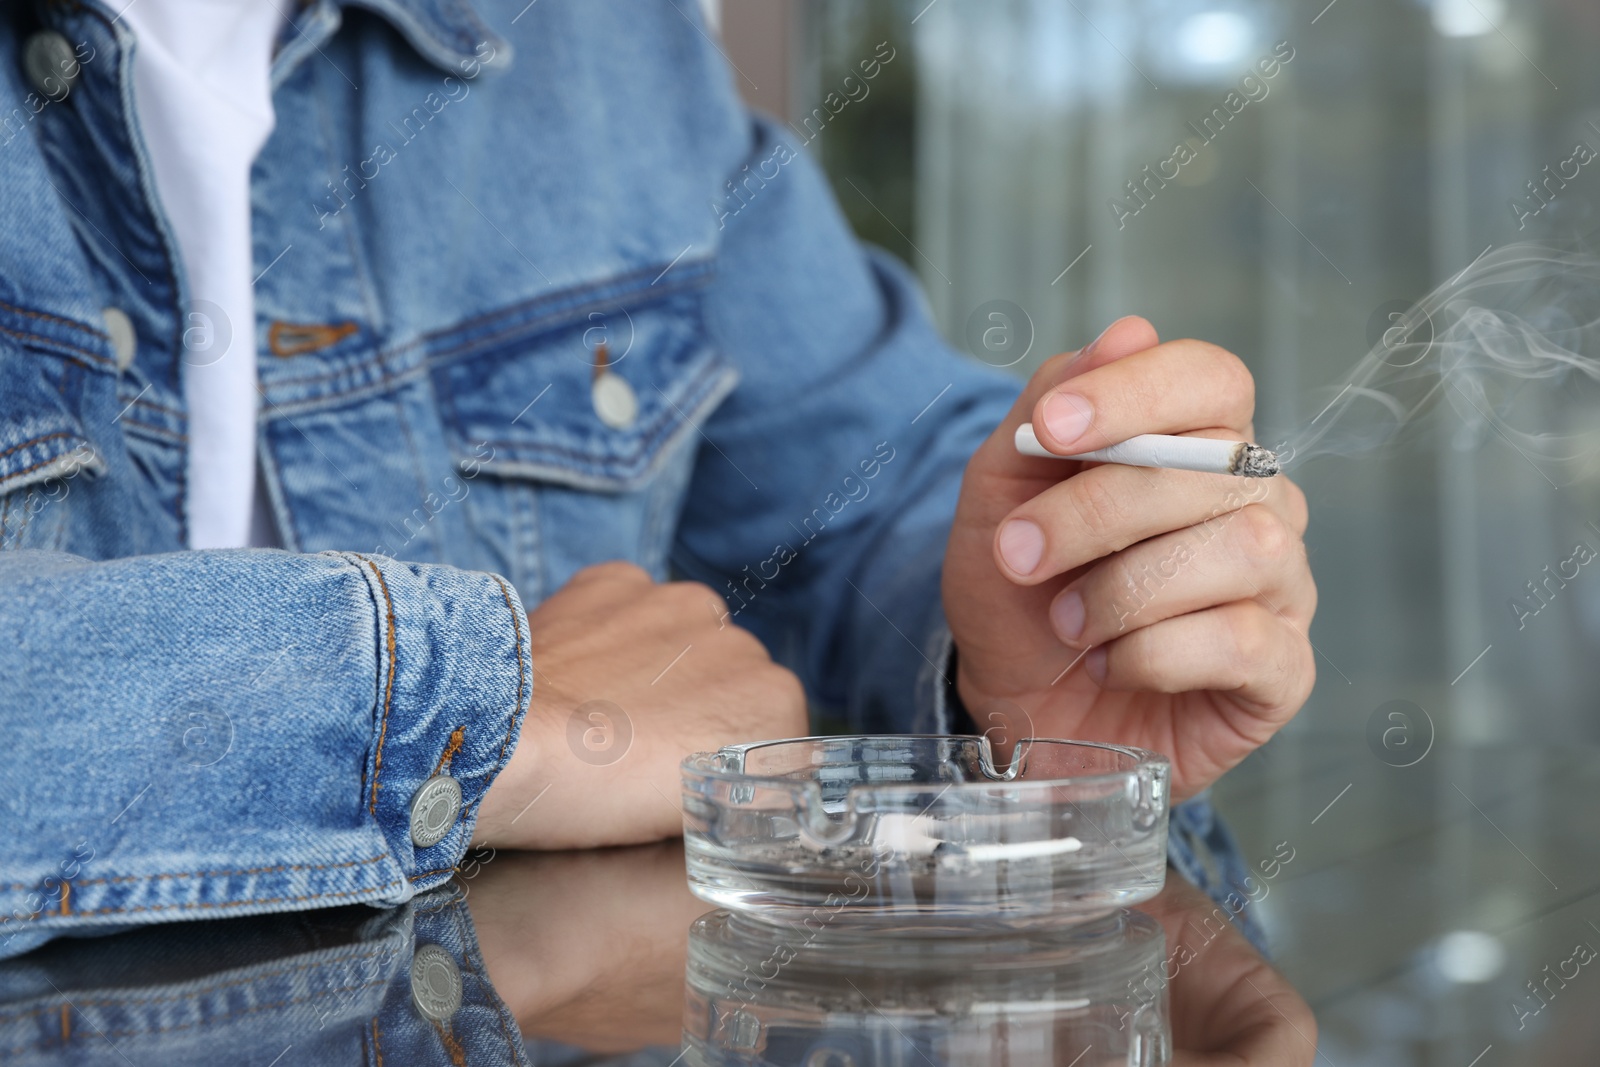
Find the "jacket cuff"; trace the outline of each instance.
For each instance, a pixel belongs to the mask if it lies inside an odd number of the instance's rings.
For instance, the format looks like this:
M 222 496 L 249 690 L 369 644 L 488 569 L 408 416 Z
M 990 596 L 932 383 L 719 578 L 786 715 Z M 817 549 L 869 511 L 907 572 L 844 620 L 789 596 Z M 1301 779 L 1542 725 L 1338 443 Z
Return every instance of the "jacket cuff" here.
M 532 677 L 526 613 L 514 589 L 500 576 L 351 553 L 341 555 L 357 564 L 366 580 L 376 611 L 377 678 L 373 734 L 362 775 L 363 802 L 410 884 L 397 900 L 446 882 L 470 844 L 480 801 L 512 755 L 531 695 Z

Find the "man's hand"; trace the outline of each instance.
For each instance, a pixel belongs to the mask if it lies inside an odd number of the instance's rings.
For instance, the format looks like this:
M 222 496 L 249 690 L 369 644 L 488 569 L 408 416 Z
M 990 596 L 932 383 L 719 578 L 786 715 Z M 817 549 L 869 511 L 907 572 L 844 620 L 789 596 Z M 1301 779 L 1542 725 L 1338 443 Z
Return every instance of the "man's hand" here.
M 1317 598 L 1301 539 L 1308 519 L 1303 495 L 1287 478 L 1257 479 L 1026 457 L 1013 448 L 1015 428 L 1030 419 L 1042 444 L 1058 454 L 1086 451 L 1149 432 L 1251 440 L 1254 390 L 1249 372 L 1233 354 L 1194 340 L 1161 344 L 1148 321 L 1131 316 L 1118 321 L 1082 352 L 1057 356 L 1039 369 L 1010 414 L 967 466 L 943 574 L 944 605 L 958 651 L 958 691 L 980 729 L 1003 728 L 1006 742 L 1028 734 L 1105 741 L 1154 749 L 1172 759 L 1174 799 L 1194 795 L 1272 736 L 1304 703 L 1315 677 L 1307 633 Z
M 806 699 L 797 677 L 774 663 L 758 639 L 729 621 L 724 600 L 708 587 L 692 582 L 656 583 L 638 566 L 617 562 L 587 568 L 528 615 L 534 677 L 533 696 L 517 747 L 508 765 L 486 793 L 474 840 L 502 848 L 579 848 L 647 842 L 677 835 L 681 831 L 679 763 L 688 754 L 734 743 L 806 734 Z

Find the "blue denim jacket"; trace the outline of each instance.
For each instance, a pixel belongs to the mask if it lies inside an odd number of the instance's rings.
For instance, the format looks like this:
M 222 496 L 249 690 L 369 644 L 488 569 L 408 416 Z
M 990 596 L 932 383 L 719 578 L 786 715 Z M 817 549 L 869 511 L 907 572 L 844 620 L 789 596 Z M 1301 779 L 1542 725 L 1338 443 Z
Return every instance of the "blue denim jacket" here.
M 136 923 L 404 900 L 445 880 L 469 843 L 478 802 L 513 749 L 534 678 L 524 613 L 586 565 L 616 558 L 708 582 L 821 703 L 864 730 L 947 730 L 940 675 L 949 641 L 939 604 L 939 566 L 965 460 L 1007 411 L 1017 384 L 944 346 L 906 269 L 854 241 L 818 171 L 778 126 L 742 108 L 718 48 L 690 0 L 310 0 L 285 31 L 272 70 L 277 127 L 253 168 L 256 323 L 226 323 L 186 284 L 132 111 L 132 38 L 99 0 L 7 6 L 0 18 L 0 562 L 0 725 L 13 752 L 0 776 L 9 831 L 0 847 L 0 956 L 64 933 L 99 933 Z M 253 334 L 260 356 L 260 474 L 285 551 L 186 552 L 184 366 L 218 358 Z M 74 45 L 76 79 L 59 102 L 29 84 L 20 53 L 42 23 Z M 442 841 L 418 847 L 408 832 L 412 796 L 436 774 L 460 783 L 462 811 Z M 593 391 L 600 377 L 620 377 L 636 403 L 603 419 Z M 132 322 L 135 345 L 115 342 L 108 307 Z

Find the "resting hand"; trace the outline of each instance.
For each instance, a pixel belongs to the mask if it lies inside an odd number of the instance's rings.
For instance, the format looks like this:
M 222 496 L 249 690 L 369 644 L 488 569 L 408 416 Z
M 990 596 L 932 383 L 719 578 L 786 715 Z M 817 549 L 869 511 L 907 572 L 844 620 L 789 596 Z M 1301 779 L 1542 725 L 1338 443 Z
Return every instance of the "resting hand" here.
M 535 687 L 518 746 L 483 800 L 474 839 L 480 843 L 512 848 L 581 848 L 649 842 L 681 833 L 679 762 L 688 754 L 740 742 L 801 735 L 807 732 L 806 698 L 797 677 L 774 662 L 757 638 L 730 622 L 724 600 L 709 588 L 694 582 L 656 583 L 638 566 L 617 561 L 585 569 L 528 615 Z

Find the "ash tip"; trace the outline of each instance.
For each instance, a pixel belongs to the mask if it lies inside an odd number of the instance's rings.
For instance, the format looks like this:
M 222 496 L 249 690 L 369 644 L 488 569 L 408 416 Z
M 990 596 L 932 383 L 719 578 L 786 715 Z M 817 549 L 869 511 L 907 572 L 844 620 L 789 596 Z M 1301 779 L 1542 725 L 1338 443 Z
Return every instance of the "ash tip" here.
M 1282 469 L 1276 453 L 1255 444 L 1244 444 L 1235 456 L 1231 465 L 1231 473 L 1237 476 L 1252 478 L 1263 478 L 1276 476 Z

